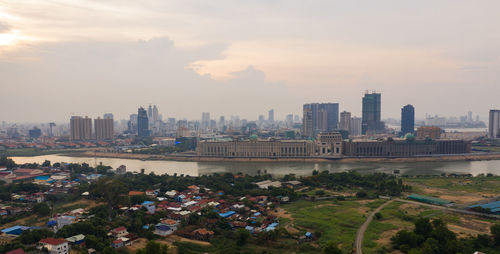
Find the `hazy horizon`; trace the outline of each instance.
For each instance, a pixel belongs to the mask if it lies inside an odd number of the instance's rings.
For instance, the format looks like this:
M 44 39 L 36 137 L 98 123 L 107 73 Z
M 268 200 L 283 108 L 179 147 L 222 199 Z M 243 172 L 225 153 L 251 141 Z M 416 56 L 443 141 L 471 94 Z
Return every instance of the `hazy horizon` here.
M 383 1 L 363 1 L 359 3 L 340 1 L 200 1 L 171 1 L 148 0 L 138 2 L 130 0 L 82 1 L 73 0 L 33 1 L 26 2 L 7 0 L 0 3 L 0 73 L 2 92 L 0 121 L 15 122 L 68 122 L 71 115 L 101 116 L 105 113 L 113 113 L 116 119 L 127 119 L 140 106 L 157 105 L 164 119 L 169 117 L 193 119 L 201 119 L 201 112 L 210 112 L 212 117 L 237 115 L 251 120 L 273 108 L 277 119 L 282 119 L 288 114 L 302 115 L 302 104 L 314 102 L 338 102 L 341 110 L 349 111 L 354 116 L 361 117 L 361 100 L 365 89 L 382 92 L 382 118 L 399 118 L 401 107 L 407 104 L 414 104 L 417 118 L 423 118 L 427 114 L 445 116 L 459 116 L 471 111 L 485 120 L 490 108 L 500 108 L 500 35 L 498 31 L 500 1 L 441 1 L 437 2 Z

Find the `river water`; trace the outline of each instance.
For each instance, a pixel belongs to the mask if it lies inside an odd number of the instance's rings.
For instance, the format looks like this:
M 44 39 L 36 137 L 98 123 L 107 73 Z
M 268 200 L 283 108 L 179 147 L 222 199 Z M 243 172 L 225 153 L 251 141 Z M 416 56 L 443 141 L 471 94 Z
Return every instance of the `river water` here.
M 340 172 L 354 170 L 363 173 L 369 173 L 380 172 L 391 173 L 396 169 L 400 170 L 400 174 L 417 175 L 423 175 L 447 173 L 469 173 L 475 175 L 483 173 L 485 174 L 489 173 L 500 175 L 500 160 L 480 161 L 415 162 L 397 163 L 369 162 L 357 163 L 345 163 L 337 161 L 316 163 L 312 162 L 196 162 L 174 161 L 166 161 L 152 160 L 146 161 L 131 159 L 109 158 L 75 157 L 56 155 L 42 155 L 44 156 L 21 157 L 11 157 L 17 164 L 30 163 L 43 163 L 46 159 L 52 162 L 81 163 L 85 162 L 93 166 L 101 163 L 116 168 L 123 164 L 127 167 L 127 171 L 138 172 L 143 168 L 146 173 L 153 172 L 157 174 L 181 174 L 193 176 L 216 173 L 227 172 L 236 173 L 240 172 L 245 174 L 254 175 L 258 174 L 259 169 L 262 173 L 266 172 L 278 176 L 293 173 L 297 175 L 310 175 L 313 170 L 336 172 Z

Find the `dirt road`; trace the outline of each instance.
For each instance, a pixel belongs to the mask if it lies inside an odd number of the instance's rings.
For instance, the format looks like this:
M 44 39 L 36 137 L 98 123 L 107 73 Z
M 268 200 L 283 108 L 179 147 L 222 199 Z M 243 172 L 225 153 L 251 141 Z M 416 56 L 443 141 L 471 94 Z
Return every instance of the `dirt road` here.
M 361 226 L 358 230 L 355 241 L 356 254 L 362 254 L 362 248 L 364 236 L 364 234 L 368 226 L 373 219 L 374 215 L 379 212 L 386 206 L 393 202 L 395 200 L 389 200 L 377 208 L 372 212 L 369 215 L 366 220 Z

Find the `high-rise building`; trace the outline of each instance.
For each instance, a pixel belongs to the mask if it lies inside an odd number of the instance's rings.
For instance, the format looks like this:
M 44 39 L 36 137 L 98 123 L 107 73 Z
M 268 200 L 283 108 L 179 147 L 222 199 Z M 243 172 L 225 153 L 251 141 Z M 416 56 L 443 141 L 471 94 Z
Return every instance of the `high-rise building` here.
M 352 136 L 360 136 L 362 133 L 362 119 L 358 117 L 352 117 L 350 122 L 349 131 L 349 135 Z
M 114 125 L 113 118 L 109 118 L 109 115 L 108 118 L 105 118 L 101 119 L 100 117 L 96 119 L 94 119 L 94 123 L 95 135 L 96 140 L 113 140 L 114 136 Z
M 293 124 L 293 114 L 288 114 L 286 117 L 286 123 L 290 128 Z
M 310 137 L 316 137 L 317 134 L 321 132 L 332 131 L 337 129 L 338 122 L 339 118 L 339 103 L 313 103 L 309 104 L 303 104 L 303 136 Z
M 380 133 L 385 129 L 385 124 L 381 120 L 381 94 L 373 92 L 372 93 L 366 92 L 362 100 L 362 134 L 371 134 Z
M 500 110 L 490 110 L 489 115 L 489 120 L 488 137 L 491 138 L 500 138 Z
M 414 132 L 415 118 L 415 113 L 414 108 L 412 105 L 408 104 L 401 109 L 401 135 L 405 135 L 409 133 L 413 134 Z
M 151 120 L 153 115 L 152 114 L 153 110 L 152 112 L 152 107 L 150 104 L 147 111 L 147 116 L 149 120 Z
M 106 119 L 114 119 L 114 117 L 112 113 L 107 113 L 103 115 L 103 118 Z
M 92 138 L 92 123 L 91 118 L 87 117 L 84 118 L 80 116 L 72 116 L 70 120 L 70 126 L 71 140 L 91 140 Z
M 221 130 L 223 129 L 226 124 L 225 122 L 225 118 L 224 116 L 220 116 L 218 124 L 218 128 Z
M 155 124 L 159 119 L 159 113 L 158 109 L 156 105 L 155 104 L 152 110 L 152 120 Z
M 40 137 L 42 134 L 41 130 L 37 127 L 35 126 L 34 128 L 29 130 L 29 137 L 31 138 L 35 138 L 35 139 Z
M 351 117 L 351 113 L 346 111 L 344 111 L 340 113 L 340 118 L 339 129 L 342 130 L 349 131 L 350 127 Z
M 149 136 L 149 125 L 148 114 L 146 110 L 142 107 L 141 106 L 138 110 L 137 119 L 137 132 L 138 136 L 142 137 L 146 137 Z
M 273 123 L 274 121 L 274 109 L 272 109 L 268 111 L 268 122 Z
M 201 124 L 201 128 L 203 129 L 207 129 L 209 128 L 210 120 L 210 113 L 208 112 L 203 112 L 202 115 Z

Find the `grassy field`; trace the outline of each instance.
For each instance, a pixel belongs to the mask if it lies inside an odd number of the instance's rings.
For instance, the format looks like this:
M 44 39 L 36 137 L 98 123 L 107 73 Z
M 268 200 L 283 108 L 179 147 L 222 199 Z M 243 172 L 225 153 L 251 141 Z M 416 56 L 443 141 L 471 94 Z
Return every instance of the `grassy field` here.
M 442 210 L 432 209 L 427 207 L 399 202 L 393 202 L 381 211 L 381 220 L 374 219 L 366 231 L 363 246 L 364 253 L 385 253 L 390 252 L 391 247 L 390 238 L 399 231 L 404 229 L 409 230 L 413 230 L 414 226 L 412 221 L 420 217 L 424 217 L 433 219 L 438 218 L 442 219 L 447 225 L 450 230 L 456 233 L 458 237 L 466 237 L 470 235 L 489 233 L 489 227 L 495 222 L 488 219 L 481 219 L 469 216 L 443 212 Z
M 282 206 L 285 210 L 291 214 L 293 224 L 301 231 L 309 231 L 313 233 L 321 232 L 321 236 L 316 243 L 322 245 L 330 241 L 332 241 L 337 244 L 345 251 L 351 251 L 357 230 L 366 219 L 366 214 L 374 208 L 382 204 L 383 200 L 370 201 L 366 200 L 360 201 L 319 201 L 315 202 L 303 200 Z
M 472 192 L 476 193 L 479 192 L 500 193 L 500 176 L 493 176 L 489 177 L 486 176 L 482 177 L 458 178 L 435 177 L 431 178 L 403 178 L 405 183 L 418 183 L 426 186 L 438 188 L 455 191 L 461 191 Z

